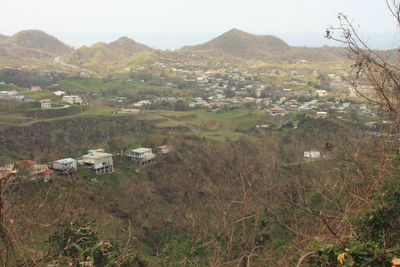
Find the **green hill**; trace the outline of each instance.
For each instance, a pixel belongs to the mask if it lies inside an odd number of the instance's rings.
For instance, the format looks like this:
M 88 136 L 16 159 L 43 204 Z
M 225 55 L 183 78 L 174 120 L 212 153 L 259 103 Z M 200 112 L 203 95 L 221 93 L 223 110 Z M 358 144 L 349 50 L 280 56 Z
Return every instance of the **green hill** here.
M 109 44 L 100 42 L 88 47 L 87 46 L 83 46 L 73 51 L 65 56 L 64 59 L 67 63 L 95 70 L 114 69 L 118 67 L 126 66 L 129 61 L 135 56 L 139 55 L 139 54 L 153 51 L 153 49 L 126 37 L 123 37 Z

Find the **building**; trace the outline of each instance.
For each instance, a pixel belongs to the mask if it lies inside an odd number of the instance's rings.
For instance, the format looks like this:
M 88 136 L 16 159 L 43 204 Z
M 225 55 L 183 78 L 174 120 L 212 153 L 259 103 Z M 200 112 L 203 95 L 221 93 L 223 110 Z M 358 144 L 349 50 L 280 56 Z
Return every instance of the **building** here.
M 276 115 L 280 115 L 282 116 L 287 114 L 288 113 L 285 109 L 279 108 L 271 108 L 269 111 L 270 114 L 274 116 Z
M 112 154 L 106 153 L 105 153 L 103 149 L 98 149 L 96 150 L 90 150 L 89 149 L 88 154 L 82 156 L 82 161 L 84 165 L 89 166 L 97 173 L 95 174 L 108 173 L 112 173 L 113 171 L 113 163 Z
M 62 96 L 66 94 L 64 91 L 59 90 L 52 93 L 56 96 Z
M 52 108 L 51 104 L 51 100 L 49 99 L 42 99 L 44 100 L 40 100 L 41 105 L 41 109 L 50 109 Z
M 140 109 L 121 109 L 116 113 L 121 114 L 138 114 L 140 113 Z
M 161 153 L 166 154 L 170 152 L 172 149 L 173 151 L 173 146 L 169 145 L 163 145 L 156 148 L 161 152 Z
M 133 149 L 128 151 L 128 157 L 132 158 L 133 161 L 139 165 L 144 166 L 142 165 L 146 165 L 150 162 L 155 158 L 155 154 L 153 152 L 152 154 L 152 149 L 148 148 L 136 148 L 138 149 Z
M 62 101 L 65 102 L 72 104 L 81 104 L 83 103 L 82 98 L 76 95 L 71 95 L 67 96 L 63 96 L 62 98 Z
M 42 88 L 39 86 L 31 86 L 31 91 L 42 91 Z
M 77 162 L 75 159 L 69 158 L 64 158 L 66 159 L 55 160 L 57 161 L 50 162 L 49 167 L 54 170 L 57 171 L 68 174 L 72 173 L 77 171 Z
M 328 113 L 326 112 L 317 112 L 316 115 L 317 118 L 326 118 L 328 115 Z
M 316 94 L 320 97 L 328 96 L 327 95 L 327 91 L 325 90 L 316 90 Z
M 313 161 L 321 159 L 321 153 L 318 151 L 306 151 L 305 150 L 304 155 L 305 160 L 309 161 Z
M 15 162 L 13 168 L 15 174 L 20 173 L 18 174 L 25 175 L 32 180 L 42 179 L 46 182 L 48 182 L 51 178 L 51 174 L 55 172 L 51 170 L 50 170 L 47 165 L 41 164 L 39 164 L 32 160 L 20 160 L 22 161 Z

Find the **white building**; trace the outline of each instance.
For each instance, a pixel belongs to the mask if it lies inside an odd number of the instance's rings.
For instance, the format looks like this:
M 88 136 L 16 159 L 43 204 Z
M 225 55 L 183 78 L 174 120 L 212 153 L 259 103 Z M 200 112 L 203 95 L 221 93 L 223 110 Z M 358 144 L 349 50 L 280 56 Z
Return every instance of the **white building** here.
M 66 92 L 59 90 L 57 92 L 56 90 L 53 94 L 57 96 L 62 96 L 66 94 Z
M 103 149 L 98 149 L 96 150 L 90 150 L 89 149 L 88 154 L 82 156 L 82 160 L 84 165 L 89 166 L 94 170 L 95 170 L 96 174 L 105 173 L 112 173 L 113 171 L 113 163 L 112 154 L 106 153 L 105 153 Z
M 326 118 L 328 115 L 328 113 L 326 112 L 319 111 L 321 112 L 317 112 L 316 115 L 317 118 Z
M 318 151 L 305 151 L 304 154 L 304 158 L 309 161 L 313 161 L 316 160 L 321 159 L 321 153 Z
M 148 148 L 136 148 L 138 149 L 133 149 L 128 151 L 128 157 L 132 158 L 133 161 L 141 166 L 146 165 L 150 162 L 155 158 L 155 154 L 153 152 L 152 154 L 152 149 Z
M 65 102 L 72 104 L 82 104 L 82 98 L 76 95 L 70 95 L 68 96 L 64 96 L 62 97 L 62 101 Z
M 316 90 L 317 95 L 320 97 L 328 96 L 327 95 L 327 91 L 325 90 Z
M 50 109 L 52 108 L 51 104 L 51 100 L 49 99 L 42 99 L 44 100 L 40 100 L 41 105 L 41 109 Z

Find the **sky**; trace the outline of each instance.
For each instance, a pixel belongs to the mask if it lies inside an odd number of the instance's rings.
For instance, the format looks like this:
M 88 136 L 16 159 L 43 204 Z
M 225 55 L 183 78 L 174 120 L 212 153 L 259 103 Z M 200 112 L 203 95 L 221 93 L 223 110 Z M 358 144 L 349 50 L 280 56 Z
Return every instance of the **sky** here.
M 295 46 L 309 46 L 336 45 L 324 38 L 325 28 L 339 24 L 337 17 L 339 12 L 346 14 L 356 25 L 360 25 L 360 33 L 373 46 L 379 48 L 389 48 L 398 46 L 397 28 L 394 20 L 391 16 L 384 0 L 111 0 L 0 0 L 0 34 L 12 35 L 21 30 L 28 29 L 40 29 L 58 38 L 70 46 L 77 47 L 98 42 L 110 42 L 124 35 L 157 49 L 176 49 L 186 45 L 192 45 L 205 42 L 233 28 L 239 29 L 250 33 L 274 35 Z

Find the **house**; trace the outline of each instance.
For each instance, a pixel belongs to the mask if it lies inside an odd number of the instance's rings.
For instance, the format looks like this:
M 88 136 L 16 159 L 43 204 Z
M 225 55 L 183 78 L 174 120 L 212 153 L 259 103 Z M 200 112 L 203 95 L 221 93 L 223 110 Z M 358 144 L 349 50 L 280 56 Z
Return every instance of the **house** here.
M 22 175 L 25 175 L 32 180 L 42 179 L 46 182 L 50 181 L 51 175 L 55 171 L 50 170 L 47 165 L 41 164 L 39 164 L 32 160 L 22 160 L 14 163 L 14 168 L 13 166 L 14 173 L 18 173 Z
M 327 91 L 325 90 L 316 90 L 316 94 L 320 97 L 328 96 L 327 95 Z
M 116 113 L 123 114 L 138 114 L 140 113 L 140 109 L 121 109 Z
M 305 160 L 309 161 L 313 161 L 321 159 L 321 153 L 318 151 L 306 151 L 305 150 L 304 155 Z
M 56 96 L 62 96 L 66 94 L 66 92 L 59 90 L 52 93 Z
M 113 171 L 113 163 L 112 154 L 106 153 L 105 154 L 104 149 L 97 149 L 95 150 L 90 150 L 89 149 L 88 154 L 82 156 L 82 161 L 84 165 L 89 166 L 97 173 L 95 174 L 108 173 L 112 173 Z
M 54 161 L 49 163 L 49 167 L 54 170 L 57 171 L 68 174 L 77 171 L 77 162 L 75 159 L 69 158 L 64 158 L 66 159 L 62 159 Z
M 53 108 L 51 106 L 51 100 L 49 99 L 44 99 L 39 101 L 41 104 L 41 109 L 49 109 Z
M 328 116 L 327 112 L 317 112 L 316 115 L 317 118 L 326 118 Z
M 146 165 L 150 162 L 155 158 L 155 154 L 153 152 L 152 154 L 152 149 L 148 148 L 136 148 L 138 149 L 133 149 L 128 151 L 128 157 L 132 158 L 133 161 L 141 166 Z
M 65 102 L 72 104 L 82 104 L 82 98 L 76 95 L 72 95 L 66 96 L 65 94 L 62 98 L 62 101 Z
M 274 116 L 276 115 L 280 115 L 282 116 L 287 114 L 287 111 L 285 109 L 279 108 L 271 108 L 269 111 L 270 114 Z
M 169 145 L 163 145 L 156 148 L 159 149 L 161 153 L 166 154 L 170 152 L 172 149 L 173 151 L 173 146 Z
M 39 86 L 31 86 L 30 90 L 33 91 L 42 91 L 41 87 Z

